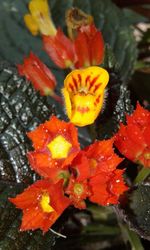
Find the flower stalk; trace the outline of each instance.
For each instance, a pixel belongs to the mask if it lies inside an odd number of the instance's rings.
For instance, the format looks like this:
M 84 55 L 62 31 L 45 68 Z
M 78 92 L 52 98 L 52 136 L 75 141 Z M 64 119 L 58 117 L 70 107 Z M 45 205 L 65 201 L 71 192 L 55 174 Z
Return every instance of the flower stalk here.
M 134 181 L 134 184 L 138 184 L 144 181 L 150 174 L 150 168 L 145 168 L 143 165 L 141 169 L 139 172 Z

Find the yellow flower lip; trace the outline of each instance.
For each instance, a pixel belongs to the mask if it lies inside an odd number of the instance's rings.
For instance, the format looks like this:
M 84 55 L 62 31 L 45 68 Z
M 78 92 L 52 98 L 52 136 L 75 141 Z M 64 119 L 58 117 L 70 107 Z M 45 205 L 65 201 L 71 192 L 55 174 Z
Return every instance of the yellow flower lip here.
M 50 205 L 50 196 L 46 193 L 44 193 L 41 198 L 40 203 L 41 207 L 43 211 L 44 212 L 49 213 L 54 211 L 54 210 Z
M 107 84 L 109 80 L 109 76 L 108 72 L 104 69 L 97 66 L 93 66 L 85 69 L 81 69 L 72 71 L 70 74 L 68 74 L 64 82 L 64 88 L 62 89 L 62 93 L 64 97 L 66 112 L 69 118 L 72 123 L 78 126 L 85 126 L 93 123 L 97 117 L 100 112 L 101 111 L 104 99 L 104 92 Z
M 29 4 L 29 8 L 30 14 L 26 14 L 24 17 L 24 20 L 27 27 L 32 34 L 33 35 L 37 35 L 39 32 L 44 35 L 50 35 L 54 36 L 56 33 L 56 29 L 53 23 L 50 12 L 47 0 L 31 0 Z

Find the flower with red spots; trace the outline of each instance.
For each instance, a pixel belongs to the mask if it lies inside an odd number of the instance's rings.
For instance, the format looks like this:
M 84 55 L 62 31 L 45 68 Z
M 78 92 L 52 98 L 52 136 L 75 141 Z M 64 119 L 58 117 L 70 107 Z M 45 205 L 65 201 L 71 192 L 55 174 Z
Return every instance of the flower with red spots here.
M 28 57 L 24 59 L 24 63 L 22 65 L 18 65 L 18 69 L 19 73 L 21 76 L 25 76 L 27 79 L 31 81 L 35 89 L 40 91 L 41 95 L 49 95 L 53 96 L 56 100 L 60 99 L 54 92 L 55 87 L 56 85 L 56 81 L 55 77 L 48 67 L 35 55 L 31 52 L 29 56 L 30 57 Z
M 150 112 L 142 107 L 138 103 L 136 109 L 131 116 L 127 115 L 126 117 L 127 123 L 126 125 L 122 124 L 121 123 L 120 128 L 116 136 L 115 143 L 116 146 L 121 153 L 130 160 L 134 162 L 139 163 L 145 166 L 146 167 L 150 167 Z
M 85 126 L 94 123 L 94 122 L 101 110 L 103 105 L 105 89 L 107 84 L 109 80 L 109 76 L 108 72 L 104 69 L 96 66 L 92 66 L 85 69 L 77 70 L 72 71 L 70 74 L 68 74 L 64 82 L 64 87 L 62 91 L 64 98 L 67 115 L 72 123 L 78 126 Z
M 64 196 L 63 192 L 62 183 L 60 182 L 56 184 L 52 184 L 52 183 L 46 180 L 40 180 L 35 183 L 26 189 L 25 188 L 24 192 L 18 195 L 14 198 L 10 198 L 9 200 L 19 208 L 23 210 L 23 215 L 22 219 L 21 230 L 32 230 L 39 229 L 39 228 L 45 232 L 54 224 L 57 219 L 62 213 L 70 204 L 70 200 L 66 197 Z
M 78 32 L 77 37 L 76 37 L 74 42 L 76 55 L 77 55 L 77 60 L 76 67 L 79 68 L 86 67 L 94 65 L 98 65 L 102 63 L 104 55 L 104 43 L 103 38 L 101 32 L 97 30 L 94 24 L 90 24 L 92 25 L 81 26 L 81 27 Z
M 123 161 L 123 158 L 121 158 L 117 155 L 114 152 L 113 145 L 114 141 L 114 137 L 110 139 L 101 141 L 97 141 L 84 149 L 87 158 L 88 158 L 90 169 L 90 175 L 93 176 L 94 176 L 101 173 L 102 172 L 108 173 L 114 171 L 119 164 Z
M 58 29 L 56 35 L 52 36 L 43 36 L 43 40 L 44 48 L 47 53 L 57 66 L 63 69 L 68 68 L 72 68 L 75 62 L 76 61 L 74 48 L 73 43 L 62 31 L 61 29 Z
M 65 167 L 69 165 L 72 161 L 79 151 L 80 147 L 79 146 L 77 135 L 77 130 L 73 124 L 64 122 L 60 120 L 56 117 L 52 116 L 50 120 L 41 125 L 33 131 L 28 133 L 28 137 L 32 140 L 35 151 L 28 153 L 28 158 L 32 168 L 43 177 L 50 178 L 56 183 L 62 176 L 68 177 L 68 173 Z
M 124 170 L 119 170 L 117 169 L 111 172 L 108 171 L 107 173 L 104 171 L 99 172 L 99 174 L 91 178 L 89 182 L 89 186 L 91 187 L 91 191 L 92 195 L 89 198 L 89 200 L 100 205 L 106 206 L 112 204 L 118 204 L 120 195 L 124 193 L 123 192 L 127 191 L 128 187 L 124 184 L 123 175 Z

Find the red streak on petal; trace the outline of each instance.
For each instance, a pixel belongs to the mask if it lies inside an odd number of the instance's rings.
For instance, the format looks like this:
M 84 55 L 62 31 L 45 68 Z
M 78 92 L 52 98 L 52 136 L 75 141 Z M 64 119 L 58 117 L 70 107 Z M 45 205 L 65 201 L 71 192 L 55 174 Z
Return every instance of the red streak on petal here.
M 70 83 L 69 82 L 69 86 L 72 92 L 74 92 L 74 88 L 72 84 Z
M 87 86 L 88 81 L 90 81 L 90 76 L 89 74 L 86 78 L 85 82 Z
M 78 84 L 76 79 L 72 76 L 72 78 L 74 85 L 76 89 L 77 91 L 78 89 Z
M 77 109 L 77 111 L 83 114 L 89 111 L 89 107 L 80 107 L 80 105 Z
M 96 100 L 97 105 L 100 101 L 100 95 L 99 95 Z
M 90 83 L 89 90 L 91 89 L 97 80 L 99 76 L 99 75 L 94 78 L 93 79 Z
M 81 74 L 78 74 L 78 81 L 80 84 L 81 87 L 82 79 Z
M 103 83 L 98 83 L 100 84 L 95 85 L 95 87 L 93 91 L 94 94 L 97 90 L 102 84 Z

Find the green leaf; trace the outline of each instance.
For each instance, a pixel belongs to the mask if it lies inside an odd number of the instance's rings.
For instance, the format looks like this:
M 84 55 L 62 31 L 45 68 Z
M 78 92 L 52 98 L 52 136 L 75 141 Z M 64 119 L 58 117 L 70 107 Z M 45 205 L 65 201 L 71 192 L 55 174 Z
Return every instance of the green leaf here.
M 53 111 L 52 107 L 48 103 L 46 98 L 39 95 L 33 88 L 30 83 L 19 77 L 15 69 L 5 64 L 0 63 L 0 111 L 1 115 L 0 124 L 0 222 L 0 249 L 2 250 L 11 249 L 9 250 L 36 249 L 38 250 L 43 249 L 52 249 L 56 239 L 56 236 L 50 232 L 46 233 L 43 237 L 42 231 L 28 232 L 24 233 L 19 231 L 21 217 L 20 210 L 16 209 L 8 200 L 8 197 L 14 197 L 24 189 L 28 185 L 34 181 L 38 177 L 30 168 L 26 155 L 27 151 L 31 150 L 31 143 L 28 139 L 26 133 L 49 118 Z
M 104 37 L 105 42 L 109 44 L 112 48 L 115 55 L 116 59 L 120 65 L 121 77 L 124 81 L 127 81 L 131 75 L 136 61 L 137 53 L 136 45 L 135 40 L 133 36 L 133 32 L 131 28 L 125 13 L 109 0 L 102 1 L 100 0 L 86 0 L 82 1 L 78 0 L 49 0 L 50 5 L 51 7 L 52 15 L 57 27 L 60 26 L 65 28 L 65 14 L 66 10 L 72 6 L 76 6 L 80 8 L 88 13 L 93 15 L 96 26 L 101 30 Z M 29 0 L 13 0 L 1 0 L 0 11 L 1 12 L 0 19 L 0 31 L 1 35 L 0 44 L 0 58 L 5 59 L 11 62 L 16 63 L 22 62 L 24 56 L 28 55 L 31 50 L 36 54 L 46 63 L 51 67 L 56 68 L 56 67 L 48 57 L 42 48 L 42 43 L 40 37 L 34 37 L 29 33 L 24 24 L 23 18 L 24 14 L 28 12 L 27 5 L 29 2 Z
M 147 18 L 128 8 L 123 8 L 123 12 L 126 18 L 126 23 L 127 21 L 129 25 L 135 25 L 141 22 L 148 22 L 148 19 Z
M 132 191 L 130 190 L 128 193 L 128 200 L 126 200 L 126 205 L 123 205 L 123 202 L 119 207 L 119 212 L 125 221 L 129 224 L 130 228 L 136 232 L 142 237 L 146 239 L 150 240 L 150 205 L 149 207 L 150 201 L 150 188 L 149 181 L 146 182 L 138 185 L 139 186 L 134 187 Z

